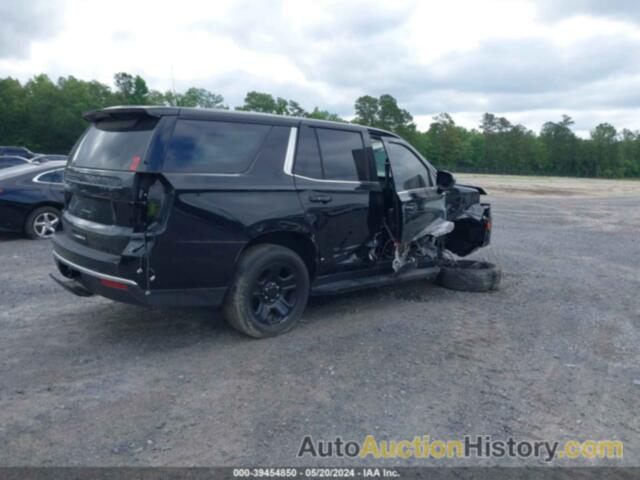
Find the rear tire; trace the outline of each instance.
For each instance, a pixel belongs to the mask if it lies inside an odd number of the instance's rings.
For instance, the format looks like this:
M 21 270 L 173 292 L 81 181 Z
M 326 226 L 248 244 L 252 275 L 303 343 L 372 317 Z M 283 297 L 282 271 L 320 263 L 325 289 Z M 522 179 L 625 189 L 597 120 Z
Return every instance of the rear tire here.
M 37 240 L 44 240 L 49 239 L 54 235 L 55 231 L 59 229 L 61 220 L 61 212 L 57 208 L 50 206 L 46 206 L 37 208 L 28 215 L 25 224 L 25 233 L 29 238 Z
M 259 244 L 248 249 L 240 258 L 235 276 L 227 294 L 223 308 L 223 314 L 228 323 L 237 330 L 256 339 L 273 336 L 289 331 L 299 322 L 307 302 L 310 286 L 309 275 L 304 261 L 292 250 L 278 245 L 268 244 Z
M 502 274 L 501 269 L 495 265 L 491 263 L 483 261 L 465 260 L 460 260 L 449 265 L 442 265 L 438 279 L 438 283 L 443 287 L 455 290 L 473 292 L 482 292 L 494 290 L 498 290 L 501 282 Z

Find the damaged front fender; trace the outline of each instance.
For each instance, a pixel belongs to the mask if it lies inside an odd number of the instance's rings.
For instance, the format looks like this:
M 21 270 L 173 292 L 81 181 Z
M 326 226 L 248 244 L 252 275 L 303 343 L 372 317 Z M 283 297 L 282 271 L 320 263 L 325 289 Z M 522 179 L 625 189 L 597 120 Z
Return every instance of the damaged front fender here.
M 492 221 L 491 216 L 491 208 L 489 204 L 474 203 L 468 207 L 453 220 L 454 226 L 454 230 L 444 238 L 444 245 L 446 249 L 461 257 L 469 255 L 476 250 L 489 244 L 490 242 Z

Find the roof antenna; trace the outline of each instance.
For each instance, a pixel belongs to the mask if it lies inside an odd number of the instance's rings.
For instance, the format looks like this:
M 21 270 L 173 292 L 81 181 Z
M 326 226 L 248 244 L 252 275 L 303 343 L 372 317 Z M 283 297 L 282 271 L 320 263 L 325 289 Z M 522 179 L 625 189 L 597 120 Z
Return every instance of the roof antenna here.
M 173 65 L 171 65 L 171 73 L 172 87 L 173 99 L 173 103 L 175 103 L 176 104 L 172 106 L 179 106 L 178 103 L 178 98 L 176 94 L 175 85 L 175 81 L 174 74 Z

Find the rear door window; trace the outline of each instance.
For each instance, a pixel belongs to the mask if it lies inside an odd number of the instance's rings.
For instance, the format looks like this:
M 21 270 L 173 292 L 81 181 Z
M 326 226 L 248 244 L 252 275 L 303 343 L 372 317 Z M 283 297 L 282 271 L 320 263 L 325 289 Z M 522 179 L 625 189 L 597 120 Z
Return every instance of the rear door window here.
M 368 161 L 361 133 L 352 131 L 322 128 L 316 128 L 321 155 L 324 174 L 324 178 L 329 180 L 352 181 L 365 181 L 369 180 L 369 168 Z
M 63 179 L 64 169 L 58 169 L 44 173 L 37 177 L 37 181 L 43 183 L 54 183 L 59 184 L 63 183 Z
M 144 156 L 148 147 L 157 119 L 146 117 L 132 117 L 123 119 L 111 120 L 95 123 L 88 129 L 78 143 L 71 157 L 70 164 L 79 167 L 112 170 L 135 170 L 140 161 Z
M 300 131 L 294 169 L 295 174 L 315 179 L 322 179 L 323 175 L 320 154 L 317 137 L 314 129 L 307 126 L 301 126 Z
M 219 173 L 226 174 L 241 173 L 248 169 L 259 151 L 262 144 L 272 127 L 268 125 L 231 122 L 205 121 L 199 120 L 178 120 L 164 163 L 163 170 L 167 172 L 190 173 Z

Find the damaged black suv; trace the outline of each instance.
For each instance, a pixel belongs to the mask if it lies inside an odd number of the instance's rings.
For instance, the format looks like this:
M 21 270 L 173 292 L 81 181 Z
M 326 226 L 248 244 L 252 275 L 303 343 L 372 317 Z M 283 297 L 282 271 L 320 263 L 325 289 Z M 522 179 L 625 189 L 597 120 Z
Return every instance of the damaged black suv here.
M 79 296 L 98 294 L 114 300 L 145 305 L 222 305 L 225 318 L 237 329 L 253 337 L 264 337 L 290 330 L 300 318 L 309 295 L 330 294 L 418 279 L 435 279 L 446 251 L 464 256 L 489 243 L 491 223 L 490 206 L 481 202 L 482 188 L 456 185 L 451 174 L 434 169 L 410 144 L 391 132 L 350 124 L 242 112 L 162 107 L 114 107 L 85 114 L 90 125 L 71 152 L 65 174 L 64 229 L 53 238 L 54 258 L 62 278 L 55 281 Z

